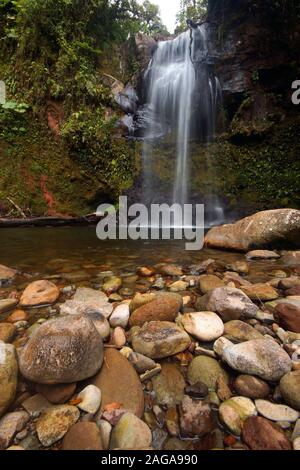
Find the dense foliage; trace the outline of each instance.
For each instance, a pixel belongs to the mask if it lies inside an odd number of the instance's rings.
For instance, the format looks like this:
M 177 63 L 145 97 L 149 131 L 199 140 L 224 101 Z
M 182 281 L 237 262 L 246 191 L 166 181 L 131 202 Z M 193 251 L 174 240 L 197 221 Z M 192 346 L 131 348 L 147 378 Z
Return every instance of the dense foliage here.
M 176 32 L 183 32 L 186 28 L 186 20 L 189 19 L 194 20 L 192 21 L 197 22 L 203 18 L 207 12 L 208 0 L 180 0 L 180 10 L 177 16 L 177 25 Z

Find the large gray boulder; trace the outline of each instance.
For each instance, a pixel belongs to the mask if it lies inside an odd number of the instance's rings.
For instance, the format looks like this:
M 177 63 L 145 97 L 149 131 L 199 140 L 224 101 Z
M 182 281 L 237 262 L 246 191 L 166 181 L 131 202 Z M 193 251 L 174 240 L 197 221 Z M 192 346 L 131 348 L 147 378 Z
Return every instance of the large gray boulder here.
M 30 381 L 42 384 L 57 384 L 78 382 L 88 378 L 96 374 L 102 366 L 103 360 L 103 344 L 102 339 L 91 320 L 84 316 L 78 315 L 74 315 L 48 321 L 39 327 L 31 336 L 28 342 L 19 353 L 19 362 L 20 370 L 23 376 Z
M 212 228 L 207 234 L 205 238 L 205 245 L 209 247 L 213 247 L 244 251 L 248 251 L 252 249 L 279 246 L 290 244 L 296 246 L 300 246 L 300 211 L 293 209 L 279 209 L 259 212 L 253 215 L 240 220 L 235 223 Z

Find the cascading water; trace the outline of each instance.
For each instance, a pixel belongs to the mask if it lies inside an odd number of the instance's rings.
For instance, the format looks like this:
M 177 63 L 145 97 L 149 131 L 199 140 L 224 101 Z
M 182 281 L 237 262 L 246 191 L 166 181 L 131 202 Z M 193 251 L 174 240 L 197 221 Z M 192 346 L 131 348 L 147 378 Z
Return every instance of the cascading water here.
M 207 25 L 201 25 L 183 33 L 173 40 L 160 42 L 145 73 L 144 79 L 147 92 L 147 101 L 144 110 L 145 119 L 147 123 L 144 137 L 143 154 L 143 196 L 144 202 L 149 203 L 157 200 L 157 192 L 155 188 L 155 182 L 159 157 L 159 147 L 168 144 L 174 147 L 175 154 L 170 163 L 174 168 L 173 186 L 168 195 L 165 202 L 175 202 L 181 204 L 190 202 L 190 166 L 189 161 L 191 140 L 197 140 L 205 144 L 211 142 L 214 138 L 217 113 L 221 100 L 221 90 L 218 80 L 213 72 L 211 55 L 209 49 L 209 31 Z M 213 201 L 215 218 L 221 219 L 223 215 L 217 200 Z

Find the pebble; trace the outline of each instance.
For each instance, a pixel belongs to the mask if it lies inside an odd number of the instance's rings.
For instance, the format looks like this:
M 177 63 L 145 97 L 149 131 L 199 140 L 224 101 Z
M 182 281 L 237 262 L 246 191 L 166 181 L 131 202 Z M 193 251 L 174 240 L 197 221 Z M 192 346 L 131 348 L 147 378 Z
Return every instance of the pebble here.
M 185 394 L 197 399 L 204 398 L 208 395 L 209 391 L 207 385 L 201 382 L 198 382 L 192 385 L 187 385 L 185 388 Z
M 279 259 L 280 257 L 281 256 L 277 253 L 273 251 L 267 250 L 255 250 L 251 251 L 246 254 L 246 258 L 250 260 L 259 259 L 265 260 L 268 259 Z
M 13 339 L 17 332 L 17 330 L 16 326 L 10 323 L 0 323 L 0 341 L 2 341 L 6 343 L 10 343 Z
M 141 354 L 133 352 L 130 348 L 130 350 L 128 355 L 128 359 L 133 366 L 137 372 L 139 374 L 143 374 L 148 371 L 150 371 L 156 368 L 157 364 L 151 359 Z
M 253 399 L 261 398 L 262 399 L 268 397 L 271 391 L 268 384 L 262 380 L 256 377 L 249 375 L 239 375 L 234 381 L 234 387 L 238 394 L 245 397 Z
M 6 320 L 9 323 L 15 323 L 21 321 L 28 321 L 29 317 L 29 314 L 23 310 L 14 310 L 9 316 Z
M 130 326 L 143 326 L 146 322 L 157 321 L 166 321 L 173 322 L 177 316 L 182 306 L 182 298 L 179 294 L 173 293 L 160 293 L 151 301 L 135 309 L 130 318 Z
M 127 341 L 125 332 L 122 327 L 117 327 L 113 330 L 111 340 L 114 345 L 119 349 L 124 347 Z
M 209 342 L 217 339 L 223 334 L 224 330 L 224 325 L 221 319 L 218 315 L 213 312 L 197 312 L 195 313 L 188 313 L 184 314 L 181 320 L 184 328 L 187 332 L 193 336 L 201 341 L 205 342 Z
M 221 420 L 229 429 L 234 435 L 239 436 L 241 433 L 244 421 L 248 418 L 257 414 L 256 408 L 253 402 L 249 398 L 243 397 L 234 397 L 222 403 L 219 409 L 219 415 Z
M 161 373 L 157 376 L 152 379 L 153 389 L 156 399 L 157 404 L 166 406 L 170 407 L 174 407 L 180 403 L 184 397 L 185 381 L 179 367 L 175 364 L 170 363 L 166 363 L 161 365 Z
M 257 331 L 251 326 L 243 321 L 237 320 L 233 320 L 226 323 L 224 329 L 224 334 L 229 341 L 239 342 L 243 342 L 255 339 L 262 339 L 263 335 Z
M 129 305 L 127 303 L 125 304 L 121 304 L 117 306 L 110 317 L 109 321 L 111 326 L 115 328 L 119 326 L 119 327 L 126 328 L 128 324 L 130 313 Z
M 112 276 L 105 280 L 105 281 L 102 287 L 103 291 L 107 294 L 109 295 L 116 292 L 121 288 L 122 284 L 122 280 L 120 277 Z
M 53 406 L 44 396 L 40 394 L 35 394 L 37 395 L 34 395 L 22 402 L 22 407 L 28 412 L 31 417 L 36 418 L 44 411 L 52 407 Z
M 268 381 L 278 381 L 280 378 L 291 370 L 291 360 L 289 356 L 275 341 L 267 339 L 258 339 L 254 340 L 248 341 L 225 348 L 222 355 L 223 360 L 231 367 L 239 372 L 257 376 Z
M 12 403 L 15 397 L 17 386 L 18 365 L 14 346 L 0 341 L 0 418 Z
M 259 414 L 272 421 L 278 421 L 295 422 L 300 416 L 299 412 L 291 408 L 286 405 L 278 404 L 274 404 L 266 400 L 258 399 L 255 402 L 256 407 Z
M 110 448 L 111 450 L 116 449 L 120 449 L 124 450 L 129 449 L 138 449 L 147 448 L 151 446 L 152 439 L 152 435 L 149 427 L 132 413 L 125 413 L 114 428 L 111 435 Z
M 291 450 L 291 444 L 287 438 L 282 430 L 276 425 L 270 421 L 262 417 L 254 416 L 247 419 L 244 423 L 242 434 L 242 439 L 247 445 L 251 450 L 259 450 L 263 451 L 274 450 Z
M 0 313 L 3 313 L 8 311 L 14 308 L 18 303 L 19 302 L 15 299 L 0 299 Z
M 95 414 L 98 410 L 100 406 L 101 402 L 101 392 L 99 388 L 94 385 L 89 385 L 83 389 L 78 395 L 78 399 L 79 399 L 83 400 L 76 406 L 87 413 Z
M 58 405 L 44 411 L 42 415 L 38 419 L 36 425 L 37 434 L 39 439 L 41 443 L 44 447 L 49 447 L 56 442 L 63 438 L 71 426 L 75 424 L 78 420 L 80 416 L 80 413 L 77 407 L 68 405 Z
M 103 448 L 103 450 L 108 450 L 111 436 L 112 428 L 111 424 L 107 421 L 102 419 L 98 422 L 98 426 L 100 431 Z
M 287 374 L 283 376 L 280 382 L 280 391 L 282 395 L 285 402 L 292 407 L 300 411 L 300 370 L 296 370 Z
M 205 294 L 210 291 L 216 288 L 225 286 L 225 284 L 222 279 L 214 275 L 208 275 L 204 274 L 206 275 L 201 275 L 199 278 L 199 289 L 202 294 Z
M 300 437 L 296 438 L 293 442 L 293 448 L 294 450 L 298 450 L 299 452 L 300 448 Z
M 29 415 L 24 411 L 17 411 L 15 412 L 9 413 L 0 419 L 0 449 L 5 449 L 9 446 L 17 432 L 21 431 L 29 420 Z
M 179 420 L 180 424 L 181 436 L 185 438 L 201 437 L 215 429 L 216 425 L 215 419 L 211 409 L 209 405 L 203 402 L 198 400 L 194 400 L 188 396 L 184 396 L 184 397 L 180 406 L 180 411 Z
M 20 306 L 26 307 L 44 305 L 53 304 L 59 298 L 60 292 L 56 285 L 49 281 L 45 280 L 39 280 L 33 282 L 27 286 L 22 295 L 20 299 Z
M 188 369 L 187 376 L 190 384 L 193 385 L 199 382 L 201 382 L 206 385 L 209 389 L 216 390 L 219 376 L 222 375 L 227 384 L 229 380 L 228 375 L 222 368 L 220 364 L 216 360 L 209 357 L 203 356 L 199 356 L 194 358 L 190 364 Z
M 186 350 L 190 346 L 191 341 L 187 333 L 174 323 L 154 321 L 146 324 L 133 335 L 132 340 L 132 344 L 134 351 L 147 356 L 153 359 L 158 359 L 171 356 Z

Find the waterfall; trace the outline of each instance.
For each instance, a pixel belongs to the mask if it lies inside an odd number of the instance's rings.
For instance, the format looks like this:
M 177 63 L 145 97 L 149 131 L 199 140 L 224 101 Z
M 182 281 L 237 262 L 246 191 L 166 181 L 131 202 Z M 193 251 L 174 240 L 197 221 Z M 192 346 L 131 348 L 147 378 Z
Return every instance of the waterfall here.
M 221 90 L 219 82 L 212 69 L 212 59 L 209 47 L 209 31 L 207 25 L 202 25 L 182 33 L 174 39 L 160 42 L 144 75 L 144 80 L 147 91 L 146 105 L 143 112 L 147 123 L 144 137 L 143 152 L 143 200 L 150 204 L 156 196 L 155 185 L 155 165 L 157 156 L 155 152 L 164 139 L 174 146 L 175 154 L 170 163 L 173 167 L 174 174 L 173 185 L 169 195 L 169 202 L 183 204 L 189 202 L 190 198 L 190 144 L 192 140 L 200 141 L 205 144 L 210 142 L 214 139 L 216 118 L 221 98 Z M 214 202 L 216 213 L 220 213 L 218 202 Z

